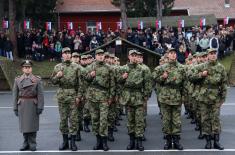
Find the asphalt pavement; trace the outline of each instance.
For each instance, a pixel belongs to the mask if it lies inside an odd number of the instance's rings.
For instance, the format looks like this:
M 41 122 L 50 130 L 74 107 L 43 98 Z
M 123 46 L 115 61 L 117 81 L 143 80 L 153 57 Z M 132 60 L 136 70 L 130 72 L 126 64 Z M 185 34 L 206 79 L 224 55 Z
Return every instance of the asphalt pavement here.
M 123 121 L 121 121 L 121 126 L 118 126 L 118 132 L 114 133 L 115 142 L 109 142 L 110 151 L 106 152 L 104 153 L 114 155 L 119 154 L 139 154 L 150 155 L 154 154 L 165 155 L 171 154 L 176 155 L 193 155 L 197 154 L 204 155 L 235 155 L 235 88 L 229 88 L 229 89 L 226 101 L 222 107 L 221 112 L 221 120 L 222 126 L 221 143 L 225 146 L 225 151 L 209 150 L 204 150 L 205 140 L 197 140 L 198 133 L 194 129 L 194 125 L 190 124 L 190 120 L 186 119 L 184 115 L 184 110 L 182 110 L 182 129 L 181 142 L 185 150 L 183 151 L 172 150 L 168 151 L 163 150 L 164 141 L 162 132 L 161 131 L 161 120 L 158 114 L 159 110 L 156 101 L 156 97 L 154 93 L 148 102 L 147 129 L 145 133 L 147 140 L 143 144 L 145 148 L 145 152 L 131 151 L 127 151 L 126 147 L 129 141 L 129 136 L 127 135 L 126 120 L 125 116 L 123 116 Z M 62 137 L 59 131 L 59 117 L 57 104 L 55 95 L 55 91 L 51 91 L 45 91 L 45 109 L 40 120 L 40 129 L 38 133 L 37 140 L 38 145 L 37 148 L 39 150 L 33 153 L 29 151 L 23 152 L 18 151 L 22 143 L 23 139 L 22 135 L 19 131 L 18 118 L 14 115 L 12 107 L 12 96 L 11 92 L 0 92 L 0 154 L 70 154 L 74 154 L 78 152 L 82 155 L 85 154 L 87 155 L 96 153 L 97 154 L 104 154 L 103 151 L 93 151 L 92 148 L 95 143 L 95 136 L 91 133 L 81 132 L 82 141 L 78 142 L 77 143 L 79 149 L 77 152 L 65 151 L 58 151 L 58 146 L 62 141 Z

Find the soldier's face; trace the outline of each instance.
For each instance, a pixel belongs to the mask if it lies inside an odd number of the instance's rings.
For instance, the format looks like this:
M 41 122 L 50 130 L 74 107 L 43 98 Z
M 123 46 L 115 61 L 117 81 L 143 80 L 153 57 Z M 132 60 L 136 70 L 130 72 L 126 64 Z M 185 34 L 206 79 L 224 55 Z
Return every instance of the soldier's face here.
M 27 66 L 23 66 L 25 67 L 22 67 L 22 70 L 24 74 L 31 74 L 32 72 L 32 67 Z
M 136 54 L 132 54 L 128 56 L 129 59 L 131 63 L 137 63 L 138 59 L 137 61 L 137 57 Z
M 176 60 L 177 56 L 176 57 L 176 52 L 173 51 L 169 53 L 168 56 L 169 60 L 173 61 Z
M 79 57 L 72 57 L 72 62 L 79 63 L 79 59 L 80 61 Z
M 63 53 L 62 56 L 64 61 L 72 60 L 71 59 L 71 53 L 65 52 L 67 53 Z
M 209 53 L 208 56 L 208 60 L 211 61 L 216 61 L 217 60 L 217 56 L 215 52 L 213 53 Z
M 81 59 L 80 63 L 81 61 L 81 65 L 86 65 L 87 61 L 87 59 Z
M 97 54 L 96 55 L 96 60 L 99 61 L 104 61 L 105 55 L 103 53 L 99 53 Z

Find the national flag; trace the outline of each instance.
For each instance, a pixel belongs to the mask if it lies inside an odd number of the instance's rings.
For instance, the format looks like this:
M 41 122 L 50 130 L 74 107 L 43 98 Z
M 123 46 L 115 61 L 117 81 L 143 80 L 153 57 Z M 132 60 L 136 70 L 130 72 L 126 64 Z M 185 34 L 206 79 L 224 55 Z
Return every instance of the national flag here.
M 156 24 L 156 29 L 161 29 L 161 20 L 156 20 L 155 26 Z
M 117 29 L 122 29 L 122 22 L 120 21 L 121 22 L 117 22 Z
M 200 27 L 203 28 L 201 27 L 206 26 L 206 18 L 201 18 L 200 21 Z
M 96 29 L 97 31 L 102 30 L 102 23 L 100 22 L 96 22 Z
M 52 28 L 51 22 L 46 22 L 46 30 L 49 30 L 49 32 Z
M 67 22 L 67 29 L 69 30 L 73 30 L 73 22 Z
M 5 20 L 3 20 L 2 26 L 4 29 L 8 29 L 9 27 L 9 21 Z
M 24 29 L 30 29 L 30 21 L 28 20 L 24 20 Z
M 178 22 L 178 28 L 184 28 L 185 27 L 185 23 L 184 19 L 179 19 Z
M 224 25 L 227 25 L 229 22 L 229 17 L 225 17 L 224 20 Z
M 144 25 L 143 21 L 138 21 L 138 29 L 141 30 L 139 29 L 143 30 L 144 26 Z

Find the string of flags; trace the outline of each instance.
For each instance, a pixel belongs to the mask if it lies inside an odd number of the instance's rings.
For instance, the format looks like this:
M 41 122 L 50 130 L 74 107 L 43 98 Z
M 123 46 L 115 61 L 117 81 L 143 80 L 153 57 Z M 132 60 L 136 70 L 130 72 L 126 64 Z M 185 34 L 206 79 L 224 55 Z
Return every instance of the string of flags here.
M 23 25 L 25 30 L 27 30 L 31 28 L 32 26 L 32 21 L 28 20 L 24 20 L 24 25 Z M 143 22 L 145 21 L 138 20 L 137 27 L 139 30 L 143 30 L 146 23 Z M 8 20 L 3 19 L 2 22 L 2 28 L 5 29 L 9 29 L 9 27 L 10 25 Z M 68 30 L 73 30 L 74 28 L 74 23 L 80 23 L 78 22 L 66 22 L 66 26 Z M 185 20 L 183 19 L 178 19 L 178 28 L 184 28 L 185 26 Z M 46 22 L 45 23 L 45 29 L 49 31 L 53 30 L 52 29 L 52 22 L 48 21 Z M 206 18 L 200 18 L 199 25 L 202 28 L 206 26 L 206 22 L 207 24 Z M 162 27 L 162 21 L 157 19 L 155 22 L 155 28 L 157 29 L 161 29 Z M 96 30 L 98 31 L 102 29 L 103 23 L 108 23 L 106 22 L 96 22 Z M 117 29 L 122 29 L 123 25 L 122 21 L 118 21 L 120 22 L 116 22 L 116 25 Z M 230 18 L 229 17 L 225 17 L 223 20 L 223 24 L 228 26 Z

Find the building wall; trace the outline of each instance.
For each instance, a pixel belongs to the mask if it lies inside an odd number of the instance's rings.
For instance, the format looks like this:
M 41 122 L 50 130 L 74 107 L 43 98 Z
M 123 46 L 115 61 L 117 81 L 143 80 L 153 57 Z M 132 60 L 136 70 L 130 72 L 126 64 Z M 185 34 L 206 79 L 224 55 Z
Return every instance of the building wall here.
M 119 22 L 121 17 L 121 14 L 119 13 L 78 13 L 76 14 L 60 14 L 60 29 L 63 29 L 63 27 L 67 27 L 67 22 L 73 22 L 73 26 L 75 30 L 80 26 L 83 31 L 86 32 L 87 28 L 87 22 L 90 21 L 98 22 L 102 22 L 102 29 L 105 31 L 107 31 L 109 27 L 114 31 L 117 29 L 117 22 Z

